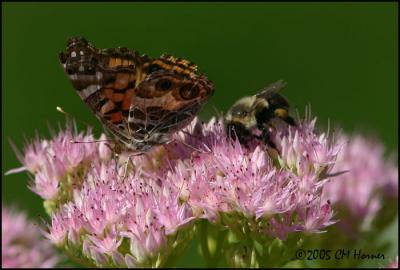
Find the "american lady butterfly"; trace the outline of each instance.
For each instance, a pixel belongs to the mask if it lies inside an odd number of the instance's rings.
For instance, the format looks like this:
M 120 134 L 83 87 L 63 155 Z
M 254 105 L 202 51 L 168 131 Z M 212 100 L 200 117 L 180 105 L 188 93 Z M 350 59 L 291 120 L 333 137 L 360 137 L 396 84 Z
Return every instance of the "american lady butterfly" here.
M 110 132 L 115 136 L 117 148 L 138 152 L 145 152 L 155 145 L 159 145 L 170 141 L 172 134 L 182 129 L 190 123 L 213 93 L 213 84 L 206 76 L 197 72 L 197 66 L 187 60 L 168 55 L 164 55 L 154 59 L 130 49 L 120 47 L 108 49 L 98 49 L 81 37 L 75 37 L 68 40 L 66 51 L 59 54 L 60 61 L 73 86 L 81 98 L 89 107 L 106 128 Z

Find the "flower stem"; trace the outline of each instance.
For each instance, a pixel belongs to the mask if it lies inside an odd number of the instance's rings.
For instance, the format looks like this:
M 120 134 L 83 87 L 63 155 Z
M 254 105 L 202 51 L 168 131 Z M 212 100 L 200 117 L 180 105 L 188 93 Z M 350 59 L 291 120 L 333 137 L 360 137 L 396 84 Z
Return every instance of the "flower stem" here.
M 207 267 L 212 267 L 213 265 L 213 259 L 210 252 L 208 244 L 208 221 L 206 220 L 200 220 L 197 227 L 199 232 L 200 243 L 202 254 L 205 260 Z
M 217 241 L 216 245 L 215 252 L 212 257 L 211 265 L 215 267 L 217 266 L 223 254 L 223 248 L 225 244 L 225 240 L 228 232 L 227 230 L 218 230 L 217 234 Z
M 190 242 L 189 240 L 193 238 L 193 234 L 192 231 L 188 232 L 177 231 L 177 235 L 175 241 L 177 245 L 175 246 L 173 251 L 168 255 L 170 256 L 165 256 L 165 261 L 159 266 L 164 267 L 168 267 L 166 268 L 174 267 L 179 258 L 184 254 Z
M 88 268 L 95 268 L 96 266 L 97 265 L 93 263 L 86 259 L 75 256 L 72 251 L 68 248 L 63 249 L 63 251 L 65 251 L 69 259 L 73 262 L 81 266 Z

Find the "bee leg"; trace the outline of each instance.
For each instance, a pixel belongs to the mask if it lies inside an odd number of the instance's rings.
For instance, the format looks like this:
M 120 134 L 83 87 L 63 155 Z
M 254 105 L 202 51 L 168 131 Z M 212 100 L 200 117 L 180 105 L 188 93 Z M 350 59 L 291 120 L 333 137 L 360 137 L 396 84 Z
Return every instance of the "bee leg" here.
M 263 127 L 265 128 L 262 129 L 262 133 L 261 137 L 263 142 L 271 148 L 279 153 L 279 150 L 277 148 L 275 143 L 271 141 L 270 136 L 270 132 L 269 134 L 268 128 Z
M 227 127 L 228 133 L 230 138 L 234 139 L 232 140 L 238 139 L 239 141 L 242 145 L 246 145 L 249 140 L 250 140 L 252 136 L 250 133 L 243 125 L 239 124 L 229 124 Z

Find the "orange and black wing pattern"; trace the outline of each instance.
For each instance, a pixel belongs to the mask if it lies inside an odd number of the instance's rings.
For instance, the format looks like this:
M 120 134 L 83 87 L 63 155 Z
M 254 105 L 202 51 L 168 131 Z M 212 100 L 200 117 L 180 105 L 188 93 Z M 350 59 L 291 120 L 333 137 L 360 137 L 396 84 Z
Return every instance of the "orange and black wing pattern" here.
M 213 93 L 213 86 L 206 76 L 197 73 L 197 66 L 187 60 L 165 55 L 155 59 L 126 48 L 102 49 L 97 49 L 83 38 L 72 38 L 68 40 L 66 52 L 60 53 L 59 58 L 62 65 L 78 94 L 105 126 L 122 142 L 129 148 L 135 150 L 144 146 L 164 143 L 170 134 L 186 126 L 195 116 L 203 105 Z

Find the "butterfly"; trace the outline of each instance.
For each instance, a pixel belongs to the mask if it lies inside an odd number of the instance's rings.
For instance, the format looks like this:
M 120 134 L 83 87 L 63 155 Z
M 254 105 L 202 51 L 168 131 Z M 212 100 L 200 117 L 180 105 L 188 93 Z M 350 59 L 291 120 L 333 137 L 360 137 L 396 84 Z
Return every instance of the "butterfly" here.
M 134 50 L 122 47 L 105 49 L 99 49 L 95 47 L 82 37 L 72 37 L 67 42 L 66 52 L 59 53 L 59 60 L 77 93 L 111 134 L 115 136 L 115 141 L 119 148 L 136 152 L 146 152 L 154 146 L 163 144 L 170 141 L 172 134 L 182 129 L 190 123 L 200 110 L 203 105 L 214 93 L 213 84 L 206 76 L 197 72 L 197 66 L 186 59 L 177 58 L 166 54 L 154 59 L 144 54 L 140 54 Z

